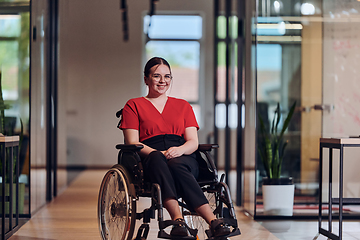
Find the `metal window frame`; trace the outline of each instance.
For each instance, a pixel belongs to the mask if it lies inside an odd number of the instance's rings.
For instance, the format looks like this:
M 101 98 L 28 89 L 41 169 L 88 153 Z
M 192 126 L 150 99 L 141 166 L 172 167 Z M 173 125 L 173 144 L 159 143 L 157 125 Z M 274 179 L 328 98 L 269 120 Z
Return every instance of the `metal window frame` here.
M 47 177 L 46 188 L 46 200 L 50 201 L 57 196 L 57 123 L 58 95 L 57 97 L 58 89 L 58 29 L 59 7 L 59 0 L 48 0 L 49 21 L 49 34 L 47 39 L 48 43 L 47 56 L 47 66 L 48 72 L 47 79 L 48 83 L 47 88 L 47 110 L 48 116 L 46 117 L 47 127 L 46 165 L 46 173 Z
M 244 36 L 245 10 L 245 0 L 238 0 L 236 9 L 234 9 L 233 0 L 214 0 L 214 114 L 216 117 L 216 106 L 219 104 L 225 104 L 226 108 L 225 143 L 225 181 L 229 184 L 228 174 L 229 176 L 231 165 L 231 130 L 229 124 L 229 108 L 231 104 L 237 104 L 238 114 L 236 136 L 236 160 L 237 181 L 236 192 L 236 205 L 242 205 L 243 201 L 243 193 L 242 195 L 243 184 L 243 140 L 242 117 L 243 119 L 242 107 L 244 103 L 243 95 L 243 86 L 242 82 L 244 60 L 245 34 Z M 225 52 L 226 78 L 226 92 L 225 101 L 217 101 L 218 75 L 217 69 L 218 65 L 218 44 L 222 42 L 225 43 L 226 47 Z M 238 83 L 237 89 L 233 89 L 238 91 L 237 101 L 231 101 L 230 89 L 234 64 L 235 59 L 233 57 L 232 49 L 235 44 L 237 44 L 237 66 L 238 72 L 237 79 L 232 79 Z M 226 34 L 225 38 L 219 38 L 217 30 L 218 18 L 221 16 L 225 16 L 226 20 Z M 237 38 L 232 38 L 230 31 L 230 20 L 233 16 L 237 16 L 238 26 L 237 33 Z M 219 131 L 214 120 L 214 134 L 215 142 L 219 142 Z M 225 1 L 225 9 L 224 14 L 220 15 L 220 1 Z M 218 163 L 218 153 L 216 150 L 215 155 L 215 162 Z
M 23 12 L 30 12 L 30 1 L 26 2 L 0 2 L 0 14 L 17 14 Z

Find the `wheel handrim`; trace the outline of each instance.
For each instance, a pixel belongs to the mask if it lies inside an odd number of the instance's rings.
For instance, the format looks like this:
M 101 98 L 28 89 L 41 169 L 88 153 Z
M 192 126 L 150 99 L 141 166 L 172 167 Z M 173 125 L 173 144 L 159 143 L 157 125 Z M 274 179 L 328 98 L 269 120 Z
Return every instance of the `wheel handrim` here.
M 129 195 L 127 186 L 126 181 L 122 174 L 119 173 L 118 170 L 113 170 L 108 172 L 104 179 L 102 190 L 100 197 L 101 204 L 100 209 L 99 216 L 101 232 L 103 239 L 118 239 L 125 240 L 130 225 L 129 215 L 130 203 L 131 201 Z

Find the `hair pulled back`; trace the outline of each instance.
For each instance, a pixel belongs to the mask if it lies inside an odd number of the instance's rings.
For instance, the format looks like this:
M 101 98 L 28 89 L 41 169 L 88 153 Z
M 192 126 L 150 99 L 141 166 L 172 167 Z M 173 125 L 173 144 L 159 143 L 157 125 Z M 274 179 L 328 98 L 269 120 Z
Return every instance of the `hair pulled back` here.
M 154 66 L 163 64 L 167 66 L 169 69 L 171 74 L 171 70 L 170 65 L 164 58 L 158 57 L 154 57 L 150 59 L 149 59 L 144 68 L 144 75 L 145 77 L 149 77 L 150 71 L 150 69 Z

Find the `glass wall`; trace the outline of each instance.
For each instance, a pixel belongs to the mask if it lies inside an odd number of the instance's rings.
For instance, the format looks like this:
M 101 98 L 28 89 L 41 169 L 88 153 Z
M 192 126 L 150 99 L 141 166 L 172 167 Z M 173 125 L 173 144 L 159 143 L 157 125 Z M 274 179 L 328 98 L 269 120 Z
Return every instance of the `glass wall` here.
M 281 177 L 291 177 L 295 185 L 295 192 L 294 215 L 317 215 L 316 208 L 311 208 L 317 203 L 318 195 L 318 142 L 321 135 L 321 112 L 313 106 L 322 104 L 322 91 L 321 87 L 322 83 L 321 73 L 322 69 L 322 37 L 321 33 L 322 19 L 322 7 L 320 1 L 308 3 L 302 1 L 284 2 L 275 0 L 259 2 L 255 28 L 256 44 L 256 59 L 257 119 L 264 119 L 266 131 L 270 132 L 277 121 L 275 111 L 279 103 L 280 109 L 280 118 L 277 126 L 280 131 L 285 123 L 285 119 L 292 104 L 297 106 L 282 141 L 287 143 L 285 151 L 279 153 L 282 159 L 281 170 Z M 256 155 L 255 185 L 256 193 L 256 209 L 255 214 L 259 216 L 266 215 L 263 211 L 262 180 L 267 176 L 259 151 Z M 257 126 L 257 148 L 261 149 L 264 140 L 260 134 L 260 122 Z
M 29 40 L 30 32 L 30 5 L 29 1 L 0 1 L 0 69 L 1 113 L 1 121 L 0 131 L 3 135 L 10 136 L 16 135 L 20 136 L 19 149 L 19 175 L 19 211 L 20 217 L 27 217 L 30 213 L 30 170 L 29 145 L 30 133 L 29 129 L 30 111 L 30 86 L 29 82 L 30 54 Z
M 280 129 L 284 124 L 291 105 L 295 102 L 296 108 L 288 128 L 285 132 L 283 142 L 288 142 L 283 155 L 281 177 L 292 177 L 295 187 L 294 209 L 293 217 L 316 217 L 318 213 L 317 207 L 319 194 L 323 194 L 325 201 L 327 195 L 326 174 L 323 178 L 325 187 L 319 190 L 319 141 L 321 137 L 341 137 L 358 136 L 360 131 L 359 118 L 360 114 L 358 92 L 359 84 L 356 64 L 360 55 L 358 35 L 360 11 L 359 4 L 357 0 L 339 1 L 290 1 L 272 0 L 268 1 L 259 1 L 254 7 L 252 19 L 252 42 L 255 47 L 247 64 L 255 66 L 253 74 L 247 78 L 246 82 L 249 86 L 246 90 L 248 102 L 256 98 L 256 116 L 247 111 L 246 121 L 254 115 L 257 123 L 255 132 L 249 124 L 245 124 L 245 131 L 248 135 L 255 134 L 256 138 L 255 144 L 250 143 L 251 148 L 246 149 L 245 156 L 251 156 L 250 151 L 254 153 L 255 165 L 254 172 L 249 167 L 249 173 L 245 180 L 244 191 L 248 193 L 245 208 L 256 217 L 270 217 L 263 211 L 263 200 L 262 181 L 267 175 L 257 149 L 263 140 L 259 133 L 260 127 L 259 118 L 264 119 L 264 124 L 268 132 L 272 128 L 277 104 L 279 104 L 281 117 L 278 123 Z M 357 164 L 360 151 L 356 149 L 345 150 L 344 191 L 344 197 L 359 197 L 358 187 L 354 187 L 360 180 L 353 169 Z M 349 215 L 358 214 L 355 207 L 347 207 Z M 339 186 L 335 183 L 332 189 L 337 195 Z M 338 175 L 333 175 L 333 181 L 337 183 Z M 334 153 L 335 163 L 339 162 Z M 253 199 L 250 188 L 254 189 Z M 329 156 L 324 153 L 324 161 Z M 338 170 L 334 163 L 334 172 Z M 328 165 L 324 165 L 324 170 L 328 169 Z M 253 92 L 251 86 L 255 87 Z
M 345 1 L 323 1 L 323 10 L 323 81 L 322 106 L 324 110 L 321 121 L 322 125 L 322 137 L 354 137 L 358 138 L 360 130 L 360 104 L 359 91 L 360 87 L 358 62 L 360 57 L 360 6 L 359 1 L 353 0 Z M 357 170 L 359 166 L 360 158 L 360 150 L 357 148 L 345 148 L 344 153 L 344 197 L 349 198 L 360 198 L 360 189 L 359 187 L 360 177 Z M 325 182 L 321 191 L 325 200 L 328 200 L 328 176 L 326 173 L 323 177 Z M 347 205 L 346 210 L 350 216 L 357 214 L 357 219 L 359 216 L 358 206 L 351 206 Z M 337 183 L 339 176 L 336 174 L 333 178 L 333 194 L 338 198 L 339 188 Z M 338 172 L 338 163 L 339 161 L 338 152 L 334 151 L 334 173 Z M 329 155 L 324 150 L 324 162 Z M 328 164 L 324 166 L 325 173 L 328 168 Z

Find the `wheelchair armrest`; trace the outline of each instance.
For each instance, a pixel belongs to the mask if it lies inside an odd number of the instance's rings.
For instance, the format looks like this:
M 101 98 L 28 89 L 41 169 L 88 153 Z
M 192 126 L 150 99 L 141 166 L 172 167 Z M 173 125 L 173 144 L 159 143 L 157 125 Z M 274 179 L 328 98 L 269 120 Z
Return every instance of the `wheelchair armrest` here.
M 135 151 L 140 151 L 143 147 L 143 145 L 139 144 L 117 144 L 116 147 L 116 149 L 126 150 Z M 216 144 L 199 144 L 198 149 L 198 150 L 202 152 L 206 151 L 210 151 L 211 149 L 215 149 L 220 147 Z
M 211 180 L 212 181 L 215 179 L 217 179 L 217 170 L 214 162 L 210 154 L 211 149 L 215 149 L 219 148 L 218 144 L 199 144 L 197 152 L 198 151 L 200 155 L 200 156 L 199 156 L 205 166 L 206 166 L 207 170 L 203 171 L 206 173 L 211 173 Z M 210 177 L 209 176 L 205 176 L 206 180 L 210 180 L 210 179 L 206 179 Z M 201 153 L 202 154 L 204 155 L 201 156 Z
M 199 144 L 198 149 L 198 150 L 202 152 L 206 151 L 210 151 L 211 149 L 215 149 L 219 148 L 219 145 L 217 144 Z
M 126 151 L 132 151 L 136 152 L 140 151 L 143 147 L 143 145 L 139 144 L 117 144 L 116 147 L 116 149 L 120 149 Z

